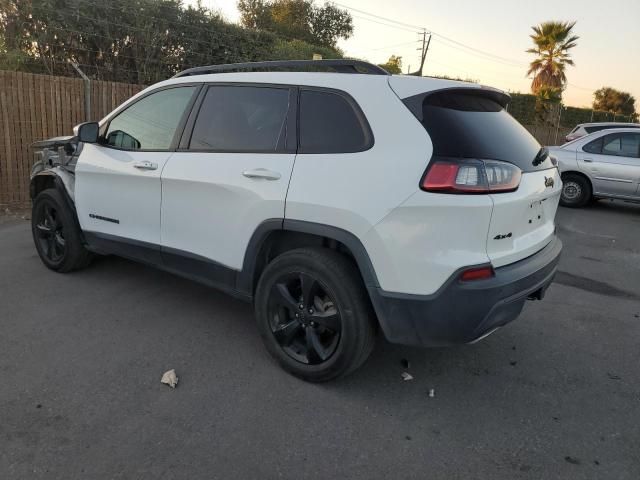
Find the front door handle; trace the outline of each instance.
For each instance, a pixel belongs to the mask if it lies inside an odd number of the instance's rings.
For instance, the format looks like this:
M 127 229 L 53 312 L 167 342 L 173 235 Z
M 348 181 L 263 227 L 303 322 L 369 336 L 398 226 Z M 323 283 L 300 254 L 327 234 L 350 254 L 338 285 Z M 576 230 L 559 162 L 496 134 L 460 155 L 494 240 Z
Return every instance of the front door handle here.
M 261 168 L 256 169 L 243 171 L 242 175 L 248 178 L 254 179 L 277 180 L 281 178 L 281 174 L 277 172 L 272 171 Z
M 158 167 L 157 163 L 152 162 L 148 161 L 142 161 L 135 163 L 133 166 L 138 169 L 143 170 L 156 170 Z
M 583 158 L 582 160 L 587 163 L 591 163 L 594 161 L 590 158 Z

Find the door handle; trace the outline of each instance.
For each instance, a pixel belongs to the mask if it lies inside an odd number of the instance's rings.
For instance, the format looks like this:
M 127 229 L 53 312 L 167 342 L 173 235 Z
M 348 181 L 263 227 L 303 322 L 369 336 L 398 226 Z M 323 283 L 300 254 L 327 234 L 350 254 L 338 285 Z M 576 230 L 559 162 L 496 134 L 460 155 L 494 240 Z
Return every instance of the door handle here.
M 135 163 L 133 166 L 138 169 L 143 170 L 156 170 L 158 167 L 157 163 L 152 162 L 148 161 L 142 161 Z
M 590 158 L 583 158 L 582 160 L 587 163 L 591 163 L 594 161 Z
M 277 180 L 281 178 L 281 174 L 277 172 L 272 171 L 260 168 L 257 169 L 242 171 L 242 175 L 248 178 L 254 179 Z

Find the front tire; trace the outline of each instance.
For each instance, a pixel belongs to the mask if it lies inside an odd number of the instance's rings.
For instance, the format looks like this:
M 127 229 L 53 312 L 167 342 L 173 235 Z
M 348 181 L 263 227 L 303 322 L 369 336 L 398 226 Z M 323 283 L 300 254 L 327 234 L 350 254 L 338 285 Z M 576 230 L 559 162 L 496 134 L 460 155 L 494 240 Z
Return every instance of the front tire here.
M 67 205 L 61 194 L 55 189 L 46 189 L 38 194 L 33 204 L 31 219 L 32 233 L 36 249 L 43 263 L 50 269 L 62 273 L 73 271 L 87 266 L 91 259 L 91 254 L 83 245 L 80 231 L 73 217 L 73 213 Z
M 289 251 L 279 256 L 267 266 L 258 283 L 254 302 L 255 314 L 261 336 L 268 351 L 286 371 L 306 381 L 317 382 L 328 381 L 352 372 L 366 360 L 373 349 L 375 337 L 375 323 L 371 304 L 357 269 L 349 258 L 331 250 L 316 248 L 306 248 Z
M 591 201 L 592 197 L 592 190 L 590 182 L 584 177 L 580 175 L 568 173 L 562 176 L 563 186 L 560 200 L 560 204 L 565 207 L 576 208 L 583 207 Z

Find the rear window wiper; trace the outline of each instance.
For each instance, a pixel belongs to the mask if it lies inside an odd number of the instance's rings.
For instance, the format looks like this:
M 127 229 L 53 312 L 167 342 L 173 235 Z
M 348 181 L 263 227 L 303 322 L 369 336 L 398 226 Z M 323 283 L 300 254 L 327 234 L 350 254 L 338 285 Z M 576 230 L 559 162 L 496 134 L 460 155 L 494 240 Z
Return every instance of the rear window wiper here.
M 549 153 L 546 147 L 541 147 L 537 154 L 532 162 L 533 166 L 537 166 L 543 163 L 547 158 L 549 154 Z

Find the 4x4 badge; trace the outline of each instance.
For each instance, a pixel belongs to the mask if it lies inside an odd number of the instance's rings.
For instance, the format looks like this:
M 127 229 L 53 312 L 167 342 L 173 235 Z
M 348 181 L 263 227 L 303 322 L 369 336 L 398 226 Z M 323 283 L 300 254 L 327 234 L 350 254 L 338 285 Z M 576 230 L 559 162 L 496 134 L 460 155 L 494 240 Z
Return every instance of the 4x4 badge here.
M 545 175 L 545 187 L 553 187 L 554 185 L 554 181 L 553 177 L 546 177 Z

